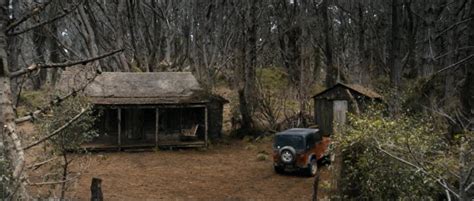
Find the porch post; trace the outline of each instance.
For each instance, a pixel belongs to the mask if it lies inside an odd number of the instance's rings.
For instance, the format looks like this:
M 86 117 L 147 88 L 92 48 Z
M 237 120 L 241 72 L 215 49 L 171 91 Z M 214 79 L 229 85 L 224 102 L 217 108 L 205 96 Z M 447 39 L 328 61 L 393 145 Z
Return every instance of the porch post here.
M 121 108 L 118 108 L 117 115 L 118 113 L 118 148 L 120 151 L 121 147 Z
M 156 111 L 155 126 L 155 147 L 157 150 L 158 146 L 158 142 L 159 128 L 159 109 L 157 106 Z
M 208 109 L 206 104 L 205 109 L 205 147 L 208 147 Z

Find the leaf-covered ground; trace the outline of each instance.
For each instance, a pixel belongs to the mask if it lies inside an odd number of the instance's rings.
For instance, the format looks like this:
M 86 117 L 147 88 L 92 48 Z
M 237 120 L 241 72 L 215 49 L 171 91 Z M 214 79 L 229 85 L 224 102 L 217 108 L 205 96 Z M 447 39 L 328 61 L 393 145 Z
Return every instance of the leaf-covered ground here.
M 101 153 L 92 154 L 87 168 L 74 188 L 68 193 L 68 197 L 73 197 L 85 200 L 90 199 L 90 183 L 93 176 L 103 179 L 102 189 L 106 200 L 310 200 L 312 193 L 312 185 L 313 179 L 294 174 L 278 175 L 273 171 L 272 162 L 270 157 L 266 160 L 257 160 L 258 153 L 264 151 L 271 154 L 271 142 L 251 143 L 245 143 L 241 141 L 233 141 L 227 145 L 216 145 L 208 150 L 187 149 L 183 150 L 127 153 L 129 152 Z M 323 188 L 319 195 L 324 196 L 327 182 L 322 181 Z M 322 168 L 322 178 L 328 178 L 327 170 Z

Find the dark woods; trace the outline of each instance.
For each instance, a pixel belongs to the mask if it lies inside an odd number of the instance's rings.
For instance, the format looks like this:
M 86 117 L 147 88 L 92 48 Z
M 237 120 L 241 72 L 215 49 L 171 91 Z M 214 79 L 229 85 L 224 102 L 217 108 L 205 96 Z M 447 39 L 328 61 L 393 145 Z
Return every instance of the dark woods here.
M 7 11 L 13 19 L 8 21 L 8 63 L 12 71 L 36 63 L 61 62 L 99 55 L 112 49 L 125 48 L 123 52 L 94 63 L 105 71 L 192 71 L 205 86 L 212 90 L 222 80 L 242 94 L 239 99 L 242 127 L 248 128 L 252 126 L 252 115 L 257 109 L 258 95 L 257 72 L 259 68 L 278 67 L 285 72 L 295 97 L 302 103 L 315 91 L 313 86 L 318 85 L 329 87 L 337 82 L 358 83 L 390 91 L 392 109 L 395 114 L 401 111 L 401 96 L 422 100 L 406 103 L 413 108 L 433 107 L 451 110 L 458 106 L 452 104 L 454 99 L 462 101 L 462 111 L 471 111 L 472 88 L 469 84 L 473 50 L 472 45 L 472 2 L 467 0 L 453 1 L 442 0 L 428 1 L 395 0 L 391 1 L 348 1 L 326 0 L 319 1 L 297 0 L 240 1 L 224 0 L 202 1 L 180 1 L 156 0 L 138 1 L 133 0 L 115 1 L 53 1 L 41 2 L 13 1 Z M 58 78 L 58 68 L 39 71 L 30 77 L 32 87 L 38 89 L 46 84 L 54 85 Z M 13 84 L 15 92 L 23 80 L 16 78 Z M 299 109 L 304 113 L 309 111 L 305 102 Z
M 17 100 L 23 89 L 53 91 L 64 69 L 74 66 L 80 68 L 86 65 L 99 73 L 103 71 L 145 72 L 190 71 L 209 92 L 217 92 L 223 85 L 236 93 L 236 100 L 231 100 L 233 127 L 247 134 L 262 128 L 273 131 L 283 127 L 311 125 L 311 96 L 338 83 L 359 84 L 381 92 L 389 106 L 389 116 L 410 115 L 438 116 L 446 127 L 447 138 L 454 139 L 456 133 L 473 129 L 474 105 L 474 2 L 470 0 L 361 0 L 357 1 L 337 0 L 113 0 L 39 0 L 0 0 L 0 120 L 9 169 L 15 194 L 28 199 L 25 176 L 22 172 L 24 159 L 21 141 L 17 136 L 15 120 L 21 119 L 16 110 Z M 35 115 L 47 112 L 41 109 L 29 113 L 23 119 L 33 120 Z M 51 106 L 58 103 L 52 100 Z

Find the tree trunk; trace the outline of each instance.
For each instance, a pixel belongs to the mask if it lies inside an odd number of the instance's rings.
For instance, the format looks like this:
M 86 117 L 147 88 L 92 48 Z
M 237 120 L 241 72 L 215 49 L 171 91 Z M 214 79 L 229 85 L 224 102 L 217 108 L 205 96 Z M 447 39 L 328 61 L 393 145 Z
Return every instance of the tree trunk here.
M 364 13 L 365 9 L 362 2 L 358 2 L 358 16 L 359 14 L 358 21 L 359 19 L 358 28 L 358 42 L 359 70 L 359 83 L 365 84 L 370 83 L 370 77 L 369 75 L 370 71 L 368 61 L 369 55 L 368 57 L 368 52 L 366 49 L 366 41 L 365 37 L 366 33 L 365 18 Z
M 117 1 L 116 4 L 115 16 L 114 16 L 117 21 L 118 26 L 117 29 L 118 36 L 116 38 L 116 42 L 118 47 L 125 47 L 125 43 L 124 41 L 127 34 L 125 23 L 124 19 L 123 21 L 123 16 L 125 16 L 127 11 L 126 10 L 126 5 L 125 7 L 126 2 L 122 1 Z M 131 70 L 131 66 L 129 65 L 129 61 L 126 56 L 126 51 L 123 51 L 123 52 L 119 54 L 117 59 L 121 66 L 120 70 L 123 72 L 130 72 Z
M 46 36 L 45 29 L 44 27 L 40 27 L 39 29 L 33 32 L 34 54 L 34 62 L 37 63 L 46 63 L 45 59 L 46 49 L 45 47 L 46 43 Z M 41 88 L 46 80 L 47 74 L 47 70 L 42 69 L 44 70 L 38 70 L 40 71 L 34 73 L 32 78 L 33 84 L 33 89 L 38 90 Z
M 83 24 L 82 27 L 82 31 L 86 37 L 85 40 L 86 41 L 89 53 L 87 56 L 90 57 L 95 57 L 99 55 L 98 52 L 98 48 L 95 33 L 87 15 L 84 6 L 86 5 L 80 5 L 78 9 L 79 13 L 80 20 L 81 20 Z M 102 70 L 100 64 L 98 60 L 97 60 L 92 63 L 95 68 Z
M 16 132 L 15 116 L 12 103 L 12 95 L 10 83 L 8 63 L 7 52 L 7 38 L 5 34 L 5 29 L 8 23 L 9 15 L 8 10 L 9 4 L 9 0 L 0 0 L 0 125 L 1 127 L 0 132 L 2 141 L 1 145 L 3 146 L 1 151 L 4 151 L 4 155 L 8 161 L 9 171 L 7 174 L 10 180 L 6 186 L 6 189 L 9 194 L 10 200 L 28 199 L 29 197 L 26 188 L 26 184 L 21 181 L 24 177 L 23 167 L 25 162 L 23 151 L 21 149 L 21 144 Z
M 407 14 L 407 46 L 408 54 L 407 63 L 405 66 L 409 69 L 408 78 L 416 78 L 418 75 L 416 63 L 416 56 L 417 56 L 416 52 L 417 44 L 416 46 L 417 29 L 418 31 L 417 26 L 413 12 L 411 10 L 412 5 L 412 1 L 405 1 L 405 11 Z
M 20 47 L 21 39 L 19 36 L 10 36 L 12 37 L 8 37 L 8 47 L 7 51 L 8 59 L 9 70 L 11 71 L 15 71 L 19 69 L 19 66 L 18 61 L 19 63 L 18 56 L 21 51 L 21 45 Z M 18 101 L 17 96 L 19 89 L 19 81 L 22 80 L 17 78 L 12 80 L 11 81 L 11 85 L 13 105 L 17 105 L 16 101 Z M 13 19 L 18 18 L 20 13 L 20 2 L 18 1 L 12 1 L 12 3 L 11 7 L 12 7 L 10 15 L 11 15 Z
M 473 125 L 474 119 L 474 59 L 472 59 L 465 65 L 466 73 L 466 77 L 464 78 L 464 82 L 461 91 L 461 97 L 462 109 L 464 117 L 465 124 L 471 126 L 467 129 L 470 131 L 474 131 L 474 123 Z M 474 19 L 474 6 L 474 2 L 471 2 L 470 7 L 470 19 L 468 31 L 469 35 L 468 43 L 470 47 L 474 46 Z M 466 55 L 470 55 L 474 54 L 474 49 L 470 48 Z
M 252 116 L 253 112 L 253 108 L 255 103 L 256 92 L 255 88 L 257 52 L 257 48 L 256 44 L 257 40 L 257 17 L 256 19 L 257 11 L 257 1 L 251 1 L 249 6 L 251 7 L 246 11 L 248 15 L 248 19 L 247 23 L 244 19 L 244 28 L 247 34 L 244 34 L 243 47 L 244 45 L 243 53 L 245 56 L 243 84 L 243 88 L 239 95 L 240 101 L 240 108 L 242 116 L 242 129 L 249 131 L 253 129 L 253 120 Z
M 300 79 L 300 68 L 301 62 L 300 47 L 298 43 L 298 41 L 302 33 L 301 27 L 298 26 L 300 25 L 291 25 L 294 27 L 291 27 L 289 31 L 285 34 L 287 36 L 288 40 L 288 44 L 284 44 L 282 45 L 289 47 L 284 49 L 287 51 L 281 53 L 284 55 L 284 61 L 285 65 L 288 70 L 290 79 L 292 83 L 296 85 L 298 88 L 298 86 Z M 286 40 L 283 37 L 282 41 Z
M 392 109 L 395 115 L 399 110 L 399 101 L 397 100 L 399 96 L 399 89 L 400 85 L 402 68 L 401 64 L 400 49 L 400 41 L 401 43 L 400 32 L 399 13 L 399 9 L 400 5 L 398 0 L 392 0 L 392 4 L 391 6 L 392 10 L 391 38 L 391 44 L 389 58 L 390 76 L 390 80 L 395 92 L 392 105 Z
M 60 51 L 62 51 L 58 43 L 55 39 L 55 37 L 59 39 L 58 34 L 57 25 L 54 21 L 50 26 L 50 33 L 48 34 L 47 41 L 49 45 L 50 53 L 49 57 L 49 61 L 53 63 L 59 63 L 61 62 L 60 57 Z M 51 68 L 53 69 L 48 69 L 48 81 L 52 86 L 56 86 L 55 85 L 58 80 L 59 76 L 58 69 L 56 68 Z M 56 13 L 58 12 L 54 12 L 52 13 Z
M 281 10 L 282 14 L 280 19 L 282 28 L 285 27 L 280 34 L 279 41 L 281 55 L 283 62 L 284 66 L 287 68 L 289 80 L 297 87 L 295 88 L 299 88 L 300 80 L 301 76 L 301 52 L 300 39 L 303 33 L 302 27 L 301 23 L 305 23 L 299 20 L 300 15 L 299 11 L 300 3 L 295 3 L 291 4 L 287 2 L 281 2 L 282 6 Z
M 435 29 L 436 17 L 434 1 L 429 1 L 425 7 L 426 9 L 425 13 L 426 17 L 424 19 L 426 26 L 425 24 L 426 36 L 423 51 L 421 54 L 423 54 L 422 59 L 422 65 L 418 74 L 424 77 L 430 76 L 433 72 L 434 70 L 434 66 L 435 62 L 434 57 L 435 40 L 434 42 Z
M 141 53 L 138 52 L 137 38 L 136 40 L 135 28 L 134 24 L 135 24 L 135 12 L 134 6 L 135 8 L 135 2 L 132 0 L 128 0 L 127 3 L 127 15 L 129 32 L 131 40 L 131 42 L 133 50 L 133 57 L 136 64 L 136 66 L 138 69 L 142 69 L 140 58 L 137 56 Z
M 240 112 L 242 116 L 241 129 L 244 131 L 250 131 L 252 128 L 253 123 L 252 116 L 250 113 L 249 107 L 246 99 L 244 94 L 244 90 L 239 90 L 238 95 L 239 93 L 239 106 Z
M 336 84 L 337 80 L 337 74 L 338 74 L 337 70 L 334 65 L 333 59 L 332 38 L 332 21 L 329 16 L 329 0 L 323 0 L 322 5 L 323 9 L 322 13 L 323 17 L 323 30 L 325 37 L 325 45 L 326 67 L 327 67 L 326 74 L 326 78 L 325 83 L 326 87 L 331 87 Z

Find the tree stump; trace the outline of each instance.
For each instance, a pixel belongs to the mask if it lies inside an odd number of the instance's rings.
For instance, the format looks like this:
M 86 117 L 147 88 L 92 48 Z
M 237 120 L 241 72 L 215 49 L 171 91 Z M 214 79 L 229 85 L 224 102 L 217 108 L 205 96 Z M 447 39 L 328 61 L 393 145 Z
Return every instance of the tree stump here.
M 92 181 L 90 189 L 91 189 L 91 201 L 103 201 L 103 196 L 101 186 L 102 180 L 99 178 L 92 178 Z

